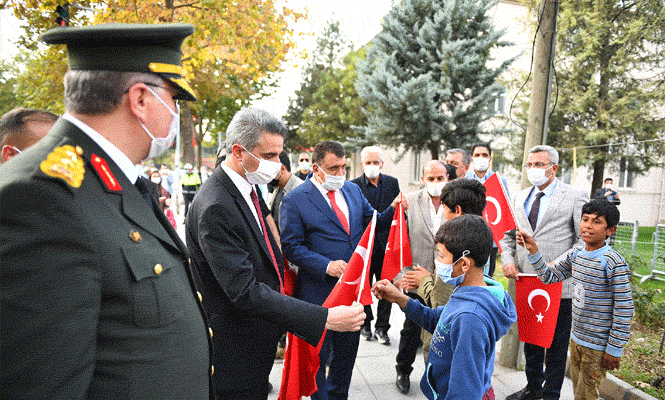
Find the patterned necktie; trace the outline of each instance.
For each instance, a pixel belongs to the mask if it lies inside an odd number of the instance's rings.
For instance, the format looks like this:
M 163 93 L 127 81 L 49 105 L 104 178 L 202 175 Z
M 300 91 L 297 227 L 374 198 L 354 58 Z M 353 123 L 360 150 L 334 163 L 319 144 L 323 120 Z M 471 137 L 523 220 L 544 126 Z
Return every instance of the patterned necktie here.
M 538 218 L 541 199 L 544 195 L 543 191 L 538 193 L 537 192 L 536 197 L 533 203 L 529 214 L 528 217 L 529 222 L 533 230 L 535 231 L 536 226 Z
M 337 204 L 335 198 L 335 191 L 328 191 L 328 196 L 330 200 L 332 209 L 333 209 L 339 220 L 342 225 L 347 233 L 348 234 L 350 234 L 349 226 L 347 218 Z
M 266 227 L 262 214 L 257 195 L 253 187 L 250 196 L 256 210 L 261 226 L 263 233 L 264 239 L 269 251 L 273 264 L 278 276 L 280 285 L 280 293 L 284 295 L 284 287 L 282 277 L 280 273 L 272 247 L 269 239 Z

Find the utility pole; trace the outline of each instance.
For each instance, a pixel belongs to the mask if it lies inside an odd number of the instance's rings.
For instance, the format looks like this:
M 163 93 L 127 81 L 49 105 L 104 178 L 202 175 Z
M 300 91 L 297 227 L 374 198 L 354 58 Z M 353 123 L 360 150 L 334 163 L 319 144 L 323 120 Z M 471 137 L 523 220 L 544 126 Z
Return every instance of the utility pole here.
M 536 42 L 532 68 L 533 72 L 532 90 L 528 114 L 528 119 L 522 165 L 527 160 L 529 149 L 537 145 L 546 144 L 549 118 L 549 103 L 553 73 L 553 64 L 556 40 L 556 25 L 558 9 L 558 0 L 541 0 L 538 12 L 538 26 L 536 36 Z M 511 368 L 520 368 L 520 345 L 517 324 L 513 324 L 509 331 L 501 340 L 501 348 L 499 360 L 500 365 Z M 514 279 L 509 279 L 508 291 L 513 299 L 515 299 L 515 283 Z M 521 181 L 521 187 L 525 188 L 530 186 L 526 175 L 523 171 Z

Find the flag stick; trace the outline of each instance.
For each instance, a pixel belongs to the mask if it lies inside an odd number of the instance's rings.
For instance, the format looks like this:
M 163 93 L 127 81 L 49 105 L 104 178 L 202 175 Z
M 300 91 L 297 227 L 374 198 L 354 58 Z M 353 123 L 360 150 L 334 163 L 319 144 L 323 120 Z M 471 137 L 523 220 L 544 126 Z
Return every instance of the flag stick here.
M 403 255 L 403 234 L 402 229 L 403 207 L 401 201 L 403 200 L 403 196 L 401 192 L 400 193 L 400 203 L 398 204 L 396 212 L 399 212 L 398 221 L 399 226 L 400 244 L 400 271 L 404 268 Z
M 517 229 L 521 231 L 522 229 L 518 224 L 518 222 L 515 216 L 516 215 L 514 211 L 512 202 L 506 191 L 506 190 L 501 179 L 501 175 L 497 172 L 494 173 L 497 174 L 499 185 L 503 193 L 503 194 L 507 201 L 511 215 L 514 221 L 517 228 Z
M 360 301 L 367 277 L 368 263 L 372 262 L 371 261 L 371 255 L 373 248 L 374 242 L 375 228 L 377 215 L 377 211 L 374 209 L 373 216 L 371 222 L 370 233 L 368 243 L 372 242 L 372 247 L 369 252 L 366 260 L 364 260 L 364 265 L 361 277 L 360 286 L 358 293 L 357 302 L 360 303 Z

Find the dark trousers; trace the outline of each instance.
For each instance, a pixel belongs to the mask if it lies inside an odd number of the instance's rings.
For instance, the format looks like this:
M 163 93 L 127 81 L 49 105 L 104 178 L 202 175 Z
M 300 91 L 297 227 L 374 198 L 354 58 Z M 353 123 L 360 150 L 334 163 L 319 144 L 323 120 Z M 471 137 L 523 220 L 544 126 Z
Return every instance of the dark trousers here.
M 489 268 L 488 275 L 489 277 L 493 277 L 495 271 L 497 254 L 498 252 L 498 248 L 496 247 L 492 247 L 489 258 Z
M 336 332 L 328 330 L 320 352 L 320 366 L 316 376 L 316 382 L 318 390 L 311 397 L 312 400 L 326 400 L 347 399 L 354 365 L 358 349 L 360 332 Z M 326 375 L 326 365 L 328 360 L 330 361 L 328 372 Z
M 559 399 L 562 383 L 563 385 L 572 318 L 572 299 L 561 299 L 558 317 L 552 344 L 549 349 L 534 345 L 525 343 L 524 348 L 524 352 L 526 360 L 525 371 L 528 383 L 527 384 L 531 391 L 536 391 L 542 387 L 543 391 L 543 399 L 548 400 Z M 545 364 L 545 369 L 543 372 L 543 361 Z
M 183 193 L 184 205 L 185 205 L 184 216 L 186 217 L 190 203 L 193 201 L 195 194 L 196 193 L 189 194 L 188 192 L 187 194 Z
M 421 327 L 408 318 L 406 318 L 402 329 L 400 332 L 400 339 L 398 349 L 398 353 L 396 357 L 396 368 L 397 372 L 409 376 L 413 370 L 412 364 L 415 360 L 418 348 L 422 345 L 421 336 Z M 413 293 L 407 293 L 408 296 L 422 303 L 423 301 L 420 297 Z
M 377 306 L 377 317 L 374 330 L 387 332 L 390 328 L 390 324 L 389 322 L 392 304 L 385 300 L 379 300 Z M 370 268 L 370 285 L 379 280 L 380 280 L 385 251 L 381 251 L 380 246 L 375 253 L 373 251 Z M 370 304 L 364 307 L 364 311 L 366 315 L 366 318 L 363 325 L 368 328 L 371 328 L 371 321 L 375 318 Z

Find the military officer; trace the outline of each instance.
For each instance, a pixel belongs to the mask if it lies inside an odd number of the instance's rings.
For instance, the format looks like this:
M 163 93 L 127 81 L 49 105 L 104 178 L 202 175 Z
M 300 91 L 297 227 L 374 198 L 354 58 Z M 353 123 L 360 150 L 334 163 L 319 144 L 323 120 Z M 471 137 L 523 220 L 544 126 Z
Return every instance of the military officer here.
M 57 28 L 44 33 L 40 39 L 49 44 L 67 44 L 69 69 L 64 78 L 66 111 L 43 140 L 0 166 L 0 232 L 2 361 L 1 399 L 209 399 L 211 392 L 210 334 L 190 272 L 186 248 L 153 200 L 141 192 L 143 182 L 133 166 L 143 160 L 159 156 L 169 147 L 179 128 L 178 100 L 196 100 L 183 74 L 181 44 L 193 31 L 191 24 L 150 25 L 109 24 L 82 28 Z

